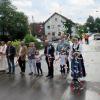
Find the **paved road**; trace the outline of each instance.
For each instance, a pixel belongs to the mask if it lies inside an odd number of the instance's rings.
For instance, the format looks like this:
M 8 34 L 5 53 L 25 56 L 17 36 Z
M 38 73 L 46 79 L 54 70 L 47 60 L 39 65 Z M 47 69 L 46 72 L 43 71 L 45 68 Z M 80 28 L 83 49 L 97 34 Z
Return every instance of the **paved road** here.
M 70 86 L 71 78 L 69 74 L 66 78 L 62 78 L 60 75 L 59 68 L 59 64 L 57 63 L 55 63 L 55 75 L 54 79 L 51 80 L 46 78 L 45 76 L 47 71 L 47 67 L 45 62 L 43 58 L 42 64 L 43 72 L 44 72 L 44 76 L 43 77 L 39 77 L 31 76 L 31 78 L 28 74 L 29 72 L 29 68 L 27 64 L 27 71 L 25 77 L 21 77 L 19 73 L 20 71 L 19 67 L 16 68 L 16 75 L 14 76 L 4 74 L 0 75 L 0 100 L 94 100 L 95 97 L 95 100 L 100 100 L 100 77 L 99 79 L 100 73 L 100 66 L 99 68 L 100 62 L 99 63 L 100 55 L 100 50 L 98 46 L 94 45 L 87 46 L 89 45 L 83 45 L 84 50 L 83 51 L 83 55 L 85 60 L 85 64 L 87 72 L 87 76 L 85 86 L 86 84 L 86 88 L 80 95 L 76 95 L 71 92 L 70 89 L 69 84 Z
M 98 46 L 98 43 L 94 43 L 96 44 L 91 45 L 93 44 L 89 45 L 83 45 L 83 54 L 85 62 L 86 69 L 87 73 L 87 77 L 84 79 L 86 80 L 85 85 L 86 89 L 85 87 L 84 91 L 80 92 L 80 95 L 76 94 L 72 92 L 71 91 L 69 85 L 68 87 L 64 93 L 62 97 L 62 100 L 95 100 L 93 99 L 97 100 L 100 100 L 100 76 L 99 78 L 100 74 L 100 43 Z

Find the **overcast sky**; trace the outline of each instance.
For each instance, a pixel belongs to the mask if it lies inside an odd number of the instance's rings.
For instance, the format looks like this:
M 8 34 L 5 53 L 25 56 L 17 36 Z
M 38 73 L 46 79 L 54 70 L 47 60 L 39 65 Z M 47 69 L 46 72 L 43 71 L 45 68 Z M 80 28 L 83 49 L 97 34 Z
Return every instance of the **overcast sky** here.
M 100 17 L 100 0 L 12 0 L 12 2 L 18 9 L 18 11 L 22 11 L 23 12 L 29 17 L 29 21 L 32 22 L 32 16 L 34 17 L 33 20 L 33 21 L 38 22 L 42 22 L 44 21 L 49 17 L 55 12 L 59 12 L 58 13 L 63 15 L 68 18 L 73 20 L 75 22 L 80 23 L 84 23 L 90 14 L 91 15 L 95 17 Z

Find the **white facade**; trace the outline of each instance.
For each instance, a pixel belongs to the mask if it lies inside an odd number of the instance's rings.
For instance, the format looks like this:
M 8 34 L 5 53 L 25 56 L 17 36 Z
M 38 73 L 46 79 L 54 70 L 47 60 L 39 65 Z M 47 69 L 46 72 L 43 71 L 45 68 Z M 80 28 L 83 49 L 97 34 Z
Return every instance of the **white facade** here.
M 46 21 L 44 26 L 45 28 L 45 35 L 47 35 L 48 39 L 51 40 L 52 40 L 53 37 L 58 37 L 59 33 L 64 33 L 65 28 L 63 22 L 66 22 L 66 18 L 65 18 L 60 15 L 56 13 L 54 14 Z
M 75 36 L 77 34 L 77 30 L 76 26 L 73 26 L 71 30 L 72 30 L 72 34 L 71 32 L 72 36 Z

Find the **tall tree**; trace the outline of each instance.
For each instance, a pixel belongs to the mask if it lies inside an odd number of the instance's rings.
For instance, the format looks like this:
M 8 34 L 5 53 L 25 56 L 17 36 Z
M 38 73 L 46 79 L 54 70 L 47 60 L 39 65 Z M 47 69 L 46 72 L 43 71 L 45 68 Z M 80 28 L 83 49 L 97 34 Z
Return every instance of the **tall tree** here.
M 82 36 L 84 33 L 88 33 L 87 27 L 84 25 L 79 25 L 78 23 L 77 28 L 77 33 L 80 38 L 82 38 Z
M 96 18 L 95 21 L 95 32 L 99 32 L 100 34 L 100 18 Z
M 65 23 L 64 21 L 65 33 L 69 33 L 71 36 L 72 31 L 72 27 L 74 24 L 71 20 L 67 19 Z
M 12 5 L 10 0 L 1 0 L 0 3 L 0 30 L 3 36 L 5 33 L 8 33 L 10 37 L 12 40 L 17 39 L 22 39 L 27 32 L 28 34 L 28 23 L 27 16 L 24 15 L 24 13 L 16 11 L 16 7 Z
M 94 18 L 91 16 L 89 16 L 89 18 L 87 20 L 86 24 L 85 24 L 88 29 L 90 32 L 94 32 L 95 30 L 94 29 L 95 23 L 94 22 Z
M 9 17 L 12 16 L 12 12 L 13 13 L 15 9 L 14 10 L 14 6 L 12 6 L 10 0 L 1 0 L 0 3 L 0 28 L 3 35 L 4 35 L 4 32 L 8 32 L 7 31 L 6 27 L 8 22 Z

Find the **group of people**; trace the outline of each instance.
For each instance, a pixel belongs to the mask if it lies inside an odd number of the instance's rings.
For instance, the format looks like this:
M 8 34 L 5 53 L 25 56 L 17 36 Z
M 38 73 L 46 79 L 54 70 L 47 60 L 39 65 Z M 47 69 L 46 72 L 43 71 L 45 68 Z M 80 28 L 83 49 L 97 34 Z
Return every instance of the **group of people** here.
M 26 46 L 24 42 L 21 42 L 19 47 L 18 50 L 12 45 L 11 41 L 8 41 L 7 44 L 3 42 L 1 42 L 0 47 L 0 69 L 2 66 L 4 71 L 6 68 L 8 68 L 8 71 L 7 74 L 15 74 L 15 69 L 16 65 L 15 62 L 15 58 L 17 59 L 16 62 L 20 66 L 20 70 L 21 70 L 20 74 L 23 75 L 25 74 L 26 66 L 26 57 L 30 68 L 30 72 L 29 75 L 34 75 L 32 74 L 37 75 L 43 75 L 43 73 L 41 67 L 41 61 L 42 55 L 39 54 L 39 50 L 37 50 L 34 43 L 33 42 L 29 43 L 28 47 Z M 5 68 L 6 64 L 6 60 L 8 64 L 8 65 L 9 66 Z M 2 70 L 1 68 L 0 70 Z
M 15 74 L 15 65 L 14 60 L 16 56 L 19 67 L 20 65 L 20 70 L 21 70 L 20 74 L 23 75 L 25 74 L 26 66 L 26 57 L 29 65 L 30 71 L 29 75 L 34 75 L 41 76 L 43 75 L 43 71 L 41 67 L 42 66 L 41 64 L 42 56 L 45 56 L 45 60 L 47 64 L 48 68 L 48 73 L 46 77 L 51 78 L 55 77 L 54 76 L 54 61 L 60 60 L 60 69 L 61 75 L 66 75 L 66 68 L 68 74 L 71 70 L 71 75 L 73 79 L 73 81 L 78 81 L 79 78 L 87 76 L 86 75 L 86 73 L 84 63 L 83 57 L 81 51 L 81 47 L 80 43 L 77 38 L 74 38 L 72 42 L 72 45 L 70 45 L 70 42 L 68 36 L 62 36 L 58 43 L 56 49 L 55 47 L 52 43 L 47 40 L 45 40 L 44 50 L 44 54 L 42 55 L 40 55 L 39 50 L 38 51 L 34 43 L 34 42 L 29 43 L 29 44 L 27 47 L 24 42 L 21 42 L 18 50 L 12 45 L 11 41 L 7 41 L 9 42 L 6 44 L 3 42 L 1 43 L 0 48 L 0 60 L 1 66 L 5 66 L 6 65 L 2 65 L 4 62 L 6 57 L 8 63 L 8 67 L 9 71 L 8 70 L 7 74 Z M 59 56 L 54 56 L 57 55 Z
M 45 55 L 46 60 L 48 67 L 48 73 L 47 77 L 53 78 L 54 74 L 53 75 L 54 71 L 54 67 L 53 65 L 55 59 L 55 61 L 60 60 L 60 69 L 61 75 L 67 75 L 65 74 L 66 72 L 69 73 L 69 71 L 71 71 L 71 75 L 73 79 L 71 80 L 76 81 L 80 81 L 77 79 L 84 77 L 86 77 L 86 73 L 85 69 L 84 62 L 82 54 L 81 50 L 82 52 L 81 42 L 78 38 L 74 38 L 72 41 L 72 46 L 69 40 L 68 36 L 62 36 L 57 45 L 56 50 L 56 55 L 57 55 L 59 56 L 55 57 L 55 49 L 53 45 L 51 44 L 53 43 L 51 43 L 46 40 L 46 44 L 44 53 Z M 65 70 L 67 69 L 67 71 Z

